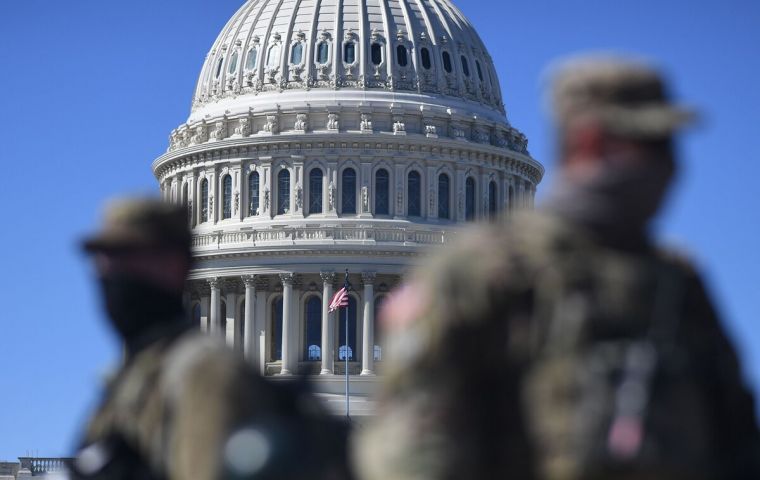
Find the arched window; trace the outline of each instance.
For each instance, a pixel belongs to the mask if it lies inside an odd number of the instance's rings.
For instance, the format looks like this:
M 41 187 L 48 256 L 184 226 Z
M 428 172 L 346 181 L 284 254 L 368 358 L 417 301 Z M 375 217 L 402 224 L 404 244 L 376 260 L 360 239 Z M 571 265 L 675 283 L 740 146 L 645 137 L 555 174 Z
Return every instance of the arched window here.
M 230 61 L 228 69 L 228 73 L 230 74 L 234 74 L 237 70 L 238 61 L 239 55 L 238 51 L 236 50 L 233 54 Z
M 461 56 L 461 61 L 463 72 L 465 76 L 469 77 L 470 75 L 469 67 L 467 59 L 463 56 Z
M 246 58 L 245 69 L 248 70 L 252 70 L 256 67 L 257 57 L 257 49 L 253 48 L 248 51 L 248 53 Z
M 322 313 L 322 303 L 319 297 L 315 296 L 311 296 L 307 301 L 305 307 L 305 331 L 304 360 L 311 361 L 317 361 L 321 359 L 321 335 Z
M 408 174 L 407 183 L 407 215 L 417 217 L 421 216 L 421 177 L 418 171 L 412 171 Z
M 347 42 L 344 46 L 344 63 L 349 64 L 353 64 L 355 61 L 355 42 Z
M 285 214 L 289 212 L 290 204 L 289 206 L 290 198 L 290 172 L 286 169 L 282 169 L 278 175 L 278 199 L 277 214 Z
M 291 55 L 291 59 L 290 63 L 295 65 L 299 65 L 302 63 L 303 49 L 303 44 L 299 42 L 292 46 Z
M 382 361 L 382 343 L 383 333 L 380 328 L 381 324 L 379 320 L 379 314 L 382 310 L 382 306 L 387 297 L 383 296 L 380 296 L 376 298 L 374 305 L 375 308 L 373 320 L 374 343 L 373 350 L 373 357 L 375 361 Z
M 217 67 L 215 75 L 215 78 L 219 78 L 221 74 L 223 65 L 224 58 L 222 57 L 220 57 L 218 61 Z
M 269 54 L 267 60 L 267 67 L 273 67 L 277 66 L 279 62 L 280 50 L 280 45 L 273 45 L 269 50 Z
M 472 177 L 468 177 L 466 181 L 465 186 L 465 220 L 470 221 L 474 220 L 475 216 L 475 181 Z
M 192 323 L 196 328 L 200 328 L 201 324 L 201 307 L 199 303 L 195 303 L 192 308 L 191 319 Z
M 209 193 L 208 186 L 208 180 L 204 178 L 201 183 L 201 199 L 200 203 L 201 213 L 201 222 L 208 222 Z
M 232 214 L 232 179 L 230 175 L 225 175 L 223 179 L 223 219 L 227 219 L 231 218 Z
M 450 219 L 450 178 L 447 174 L 443 173 L 438 176 L 438 218 L 445 219 Z
M 429 70 L 431 67 L 431 59 L 429 50 L 427 48 L 423 47 L 420 52 L 421 57 L 422 65 L 424 69 Z
M 223 299 L 220 303 L 220 316 L 219 320 L 220 324 L 220 328 L 219 335 L 226 340 L 227 336 L 227 308 L 226 303 Z
M 371 60 L 374 65 L 380 65 L 382 62 L 382 45 L 378 43 L 373 43 L 371 46 Z
M 356 214 L 356 171 L 352 168 L 346 168 L 342 173 L 342 182 L 341 189 L 342 207 L 341 214 Z
M 339 310 L 339 314 L 335 317 L 339 325 L 339 340 L 338 338 L 339 351 L 338 360 L 345 361 L 347 354 L 349 361 L 355 361 L 357 352 L 356 348 L 357 302 L 353 296 L 349 296 L 349 305 Z M 346 309 L 348 313 L 348 336 L 346 336 Z
M 406 67 L 408 63 L 407 52 L 406 47 L 403 45 L 398 45 L 396 50 L 397 56 L 397 61 L 398 65 L 402 67 Z
M 323 190 L 322 192 L 323 175 L 322 170 L 318 168 L 315 168 L 310 171 L 309 178 L 309 214 L 323 213 L 322 204 Z
M 259 173 L 255 171 L 249 175 L 248 180 L 248 216 L 254 216 L 259 215 Z
M 495 181 L 490 181 L 488 189 L 488 208 L 489 218 L 493 219 L 496 217 L 497 209 L 497 186 Z
M 269 357 L 270 361 L 277 361 L 282 359 L 282 341 L 283 319 L 283 299 L 280 295 L 272 304 L 272 307 L 270 325 L 270 333 L 269 337 L 270 341 L 270 346 Z
M 480 63 L 477 59 L 476 61 L 476 68 L 479 80 L 483 83 L 484 79 Z
M 240 321 L 238 322 L 239 336 L 240 342 L 235 346 L 242 352 L 245 348 L 245 301 L 241 302 L 240 308 L 238 313 Z
M 514 209 L 514 190 L 513 186 L 509 186 L 508 195 L 508 209 L 511 213 Z
M 448 74 L 452 72 L 452 66 L 450 54 L 446 51 L 445 50 L 442 54 L 443 65 L 445 70 Z
M 327 42 L 321 42 L 318 47 L 317 52 L 317 59 L 318 63 L 323 64 L 328 63 L 329 59 L 329 46 Z
M 384 169 L 380 169 L 376 172 L 375 179 L 375 215 L 389 215 L 389 172 Z

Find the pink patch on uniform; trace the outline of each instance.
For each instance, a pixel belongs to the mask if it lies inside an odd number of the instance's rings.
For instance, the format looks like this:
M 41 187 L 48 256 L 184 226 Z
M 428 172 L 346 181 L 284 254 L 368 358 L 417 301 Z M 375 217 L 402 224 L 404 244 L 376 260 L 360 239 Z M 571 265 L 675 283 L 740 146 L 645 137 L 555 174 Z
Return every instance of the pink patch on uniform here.
M 407 284 L 402 286 L 390 295 L 387 301 L 384 302 L 379 315 L 379 319 L 383 327 L 390 331 L 399 328 L 403 328 L 421 316 L 427 305 L 428 296 L 425 289 L 415 284 Z
M 608 449 L 613 456 L 623 460 L 629 460 L 635 457 L 639 453 L 643 439 L 643 427 L 640 419 L 633 417 L 616 418 L 610 429 L 608 437 Z

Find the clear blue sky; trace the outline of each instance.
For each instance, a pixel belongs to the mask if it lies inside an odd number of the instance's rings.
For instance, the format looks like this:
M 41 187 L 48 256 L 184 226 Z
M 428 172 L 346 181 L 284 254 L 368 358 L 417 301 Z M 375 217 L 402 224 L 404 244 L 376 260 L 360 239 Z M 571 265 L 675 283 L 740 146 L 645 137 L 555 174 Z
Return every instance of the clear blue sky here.
M 117 360 L 118 348 L 101 319 L 88 264 L 75 247 L 79 237 L 94 227 L 102 200 L 118 192 L 153 191 L 158 187 L 150 172 L 151 161 L 166 149 L 168 133 L 187 118 L 192 91 L 205 55 L 221 28 L 243 0 L 134 0 L 123 2 L 96 0 L 52 1 L 28 0 L 7 2 L 0 17 L 0 136 L 2 226 L 0 292 L 3 313 L 0 334 L 0 459 L 11 459 L 32 450 L 48 456 L 69 454 L 80 423 L 96 399 L 102 374 Z M 760 302 L 760 203 L 756 186 L 760 173 L 760 2 L 752 0 L 647 0 L 619 2 L 595 0 L 511 1 L 459 0 L 458 4 L 479 31 L 497 66 L 510 121 L 528 135 L 531 153 L 546 165 L 549 174 L 539 189 L 545 191 L 553 171 L 551 129 L 542 106 L 541 74 L 552 59 L 581 50 L 616 50 L 646 55 L 658 60 L 672 76 L 678 98 L 700 107 L 707 117 L 703 127 L 685 136 L 679 146 L 684 160 L 681 179 L 660 222 L 660 237 L 687 246 L 704 270 L 746 366 L 747 376 L 755 391 L 760 391 L 760 330 L 756 326 Z

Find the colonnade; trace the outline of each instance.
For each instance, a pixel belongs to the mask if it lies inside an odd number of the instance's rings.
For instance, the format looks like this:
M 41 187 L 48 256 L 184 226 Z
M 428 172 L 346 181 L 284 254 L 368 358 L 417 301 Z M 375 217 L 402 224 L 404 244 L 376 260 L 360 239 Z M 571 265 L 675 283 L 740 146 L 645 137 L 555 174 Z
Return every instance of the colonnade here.
M 193 315 L 203 331 L 223 338 L 233 348 L 239 351 L 264 374 L 290 375 L 304 373 L 317 373 L 330 376 L 336 372 L 336 356 L 338 339 L 336 334 L 343 325 L 335 322 L 343 319 L 342 310 L 339 318 L 335 312 L 329 312 L 329 303 L 337 287 L 336 282 L 344 278 L 331 271 L 323 271 L 318 274 L 298 274 L 289 272 L 261 275 L 247 275 L 232 277 L 214 277 L 193 281 L 190 286 Z M 375 375 L 376 336 L 375 328 L 376 272 L 365 271 L 358 275 L 351 275 L 353 279 L 361 278 L 353 290 L 357 308 L 356 317 L 356 346 L 359 352 L 352 352 L 351 372 L 366 375 Z M 306 313 L 303 307 L 305 299 L 318 295 L 321 289 L 321 323 L 320 360 L 317 366 L 303 355 L 305 340 Z M 274 299 L 281 296 L 282 303 L 281 353 L 281 358 L 274 359 L 272 339 L 277 339 L 273 318 Z M 381 283 L 380 294 L 388 289 L 386 283 Z M 346 345 L 350 343 L 346 332 Z

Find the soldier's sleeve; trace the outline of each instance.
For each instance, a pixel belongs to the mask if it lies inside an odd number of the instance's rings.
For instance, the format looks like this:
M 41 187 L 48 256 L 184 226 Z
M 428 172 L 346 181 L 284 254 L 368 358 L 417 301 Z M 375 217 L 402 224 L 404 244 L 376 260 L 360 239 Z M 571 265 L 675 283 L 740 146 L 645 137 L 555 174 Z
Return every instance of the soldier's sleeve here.
M 489 235 L 472 235 L 455 247 L 442 250 L 393 298 L 388 301 L 381 317 L 382 326 L 388 330 L 386 341 L 388 346 L 377 415 L 373 423 L 361 431 L 356 448 L 355 462 L 364 480 L 422 480 L 468 478 L 492 478 L 500 462 L 512 462 L 513 471 L 518 471 L 525 459 L 511 458 L 505 445 L 505 424 L 511 421 L 515 432 L 519 431 L 519 409 L 512 402 L 515 396 L 503 395 L 503 390 L 510 388 L 510 372 L 500 356 L 507 349 L 503 322 L 493 322 L 492 312 L 495 302 L 493 280 L 503 274 L 503 266 L 499 260 L 502 246 L 494 245 Z M 502 419 L 501 415 L 514 415 L 510 420 Z
M 168 404 L 165 418 L 168 443 L 166 465 L 171 479 L 215 479 L 220 477 L 223 447 L 231 431 L 251 416 L 263 399 L 257 398 L 253 374 L 244 364 L 222 345 L 210 345 L 211 338 L 185 347 L 173 364 L 168 370 L 166 383 Z
M 707 293 L 702 281 L 696 273 L 691 272 L 686 295 L 686 324 L 683 330 L 693 348 L 698 352 L 697 366 L 710 407 L 711 420 L 713 439 L 717 448 L 716 454 L 722 464 L 719 466 L 721 478 L 731 479 L 760 478 L 760 438 L 753 396 L 744 384 L 738 359 L 735 351 L 724 331 L 722 323 Z

